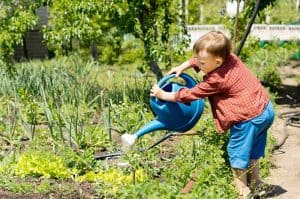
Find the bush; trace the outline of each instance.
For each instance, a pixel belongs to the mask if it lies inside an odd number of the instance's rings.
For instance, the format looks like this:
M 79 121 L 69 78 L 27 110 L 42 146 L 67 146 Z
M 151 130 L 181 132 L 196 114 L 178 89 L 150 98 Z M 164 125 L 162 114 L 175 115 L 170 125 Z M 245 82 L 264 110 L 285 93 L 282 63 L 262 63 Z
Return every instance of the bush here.
M 290 57 L 293 53 L 297 52 L 298 46 L 296 43 L 290 42 L 281 43 L 276 41 L 272 42 L 267 42 L 259 48 L 258 43 L 253 40 L 249 41 L 243 50 L 242 57 L 248 67 L 250 67 L 264 85 L 269 86 L 272 90 L 276 90 L 282 83 L 278 68 L 282 64 L 284 59 L 285 63 Z
M 122 48 L 121 55 L 119 56 L 119 60 L 118 64 L 123 65 L 121 64 L 126 64 L 142 62 L 144 58 L 145 54 L 144 55 L 144 50 L 141 43 L 136 40 L 132 38 L 128 38 L 130 39 L 124 41 Z

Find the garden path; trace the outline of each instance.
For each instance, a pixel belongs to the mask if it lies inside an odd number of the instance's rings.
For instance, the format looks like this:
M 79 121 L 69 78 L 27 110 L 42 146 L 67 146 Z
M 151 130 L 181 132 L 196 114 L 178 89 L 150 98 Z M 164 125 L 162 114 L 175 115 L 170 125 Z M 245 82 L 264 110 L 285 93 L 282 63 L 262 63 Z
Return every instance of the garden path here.
M 267 198 L 294 199 L 300 199 L 300 165 L 300 128 L 289 126 L 287 126 L 287 131 L 284 131 L 284 123 L 285 119 L 279 118 L 277 117 L 274 122 L 270 132 L 272 133 L 278 142 L 279 142 L 284 138 L 285 132 L 288 132 L 288 138 L 279 150 L 275 151 L 272 160 L 274 167 L 271 171 L 271 175 L 265 180 L 270 184 L 274 185 L 275 191 Z M 276 100 L 277 104 L 277 116 L 283 113 L 291 111 L 296 111 L 300 112 L 300 89 L 299 85 L 300 77 L 300 61 L 292 61 L 289 65 L 283 66 L 280 69 L 281 74 L 283 79 L 283 85 L 279 92 L 278 91 L 279 96 Z

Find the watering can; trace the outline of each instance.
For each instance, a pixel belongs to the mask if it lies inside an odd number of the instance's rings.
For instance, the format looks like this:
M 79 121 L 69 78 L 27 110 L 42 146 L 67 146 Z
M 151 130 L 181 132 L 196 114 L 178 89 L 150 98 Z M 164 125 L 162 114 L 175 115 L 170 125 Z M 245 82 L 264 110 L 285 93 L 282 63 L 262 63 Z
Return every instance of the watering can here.
M 156 118 L 137 131 L 134 135 L 138 138 L 150 132 L 160 130 L 164 130 L 180 132 L 185 132 L 193 128 L 200 118 L 202 114 L 204 107 L 204 100 L 200 99 L 193 101 L 188 105 L 180 102 L 169 102 L 158 99 L 154 97 L 150 97 L 150 105 L 152 109 L 156 116 Z M 185 85 L 180 83 L 169 81 L 171 79 L 175 77 L 175 74 L 168 75 L 164 77 L 158 82 L 158 86 L 165 91 L 170 92 L 175 92 L 179 91 L 182 87 L 190 88 L 194 87 L 197 83 L 192 77 L 187 74 L 183 73 L 179 76 L 185 81 Z
M 147 149 L 151 149 L 165 140 L 171 137 L 176 135 L 181 132 L 185 132 L 193 128 L 200 118 L 202 114 L 204 107 L 204 103 L 203 99 L 196 100 L 187 105 L 183 103 L 177 102 L 169 102 L 158 99 L 154 97 L 150 97 L 150 105 L 152 109 L 156 116 L 156 118 L 148 123 L 134 134 L 136 139 L 148 133 L 158 130 L 167 130 L 171 132 L 166 135 L 159 140 Z M 164 90 L 168 92 L 176 92 L 184 87 L 189 88 L 194 87 L 197 83 L 194 79 L 186 74 L 184 73 L 179 76 L 185 81 L 185 84 L 182 84 L 175 82 L 168 81 L 176 76 L 174 74 L 168 75 L 163 78 L 158 82 L 158 86 Z M 118 152 L 116 153 L 100 155 L 96 155 L 94 159 L 103 159 L 122 156 L 123 152 Z

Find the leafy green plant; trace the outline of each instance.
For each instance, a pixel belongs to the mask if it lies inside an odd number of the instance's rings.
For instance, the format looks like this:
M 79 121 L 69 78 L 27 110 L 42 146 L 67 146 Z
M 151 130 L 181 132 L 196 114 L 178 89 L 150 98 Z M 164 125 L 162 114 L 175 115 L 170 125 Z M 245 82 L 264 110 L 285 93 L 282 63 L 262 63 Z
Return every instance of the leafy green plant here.
M 94 154 L 92 150 L 88 149 L 83 151 L 79 151 L 75 152 L 72 148 L 59 145 L 58 145 L 57 149 L 57 153 L 62 157 L 64 157 L 63 159 L 63 163 L 68 169 L 72 171 L 72 174 L 77 175 L 81 175 L 88 172 L 93 171 L 96 167 L 97 169 L 97 163 L 95 159 L 94 158 Z
M 9 178 L 6 176 L 0 176 L 0 187 L 7 190 L 11 191 L 15 193 L 27 193 L 31 192 L 34 188 L 34 184 L 23 182 L 19 182 L 15 179 L 11 178 Z
M 143 104 L 133 103 L 128 101 L 124 101 L 117 104 L 112 104 L 111 107 L 112 114 L 111 112 L 112 123 L 119 131 L 123 133 L 126 132 L 135 132 L 145 124 L 151 120 L 149 119 L 151 115 L 147 109 Z
M 142 58 L 145 56 L 144 53 L 142 46 L 142 44 L 137 40 L 128 36 L 127 40 L 124 41 L 122 45 L 121 52 L 121 53 L 118 60 L 118 64 L 120 65 L 136 63 L 137 61 L 142 62 Z
M 6 176 L 4 175 L 12 175 L 14 171 L 13 172 L 13 167 L 15 163 L 16 159 L 16 153 L 14 152 L 13 152 L 6 154 L 3 158 L 2 160 L 1 158 L 0 167 L 0 176 L 2 175 Z
M 71 173 L 68 169 L 68 168 L 64 166 L 62 158 L 57 156 L 54 154 L 50 152 L 44 151 L 36 151 L 28 150 L 23 153 L 22 153 L 18 159 L 14 170 L 15 174 L 21 177 L 32 176 L 42 176 L 47 178 L 51 178 L 64 179 L 71 178 Z
M 287 0 L 283 1 L 275 1 L 275 3 L 273 7 L 267 8 L 268 13 L 270 16 L 270 23 L 274 24 L 278 24 L 294 22 L 299 21 L 299 10 L 297 13 L 296 9 L 296 5 L 295 1 L 291 0 Z
M 126 174 L 119 170 L 115 169 L 111 168 L 113 169 L 99 171 L 98 173 L 94 173 L 93 171 L 89 172 L 82 176 L 79 176 L 76 180 L 80 182 L 87 181 L 92 182 L 96 182 L 96 186 L 97 192 L 104 196 L 108 196 L 108 195 L 117 197 L 117 194 L 120 188 L 127 185 L 132 184 L 135 182 L 141 182 L 139 183 L 146 181 L 146 176 L 143 170 L 144 169 L 139 169 L 134 172 L 134 174 L 132 173 Z
M 101 41 L 101 39 L 108 31 L 111 27 L 111 18 L 115 16 L 114 14 L 115 12 L 117 16 L 118 11 L 117 6 L 111 3 L 107 3 L 104 1 L 92 0 L 84 1 L 84 2 L 76 0 L 76 1 L 65 0 L 61 1 L 53 1 L 51 5 L 48 5 L 51 7 L 50 12 L 50 17 L 49 24 L 43 30 L 45 37 L 47 43 L 51 49 L 55 50 L 57 55 L 65 54 L 65 55 L 74 50 L 77 50 L 83 47 L 88 47 L 94 43 L 96 44 Z

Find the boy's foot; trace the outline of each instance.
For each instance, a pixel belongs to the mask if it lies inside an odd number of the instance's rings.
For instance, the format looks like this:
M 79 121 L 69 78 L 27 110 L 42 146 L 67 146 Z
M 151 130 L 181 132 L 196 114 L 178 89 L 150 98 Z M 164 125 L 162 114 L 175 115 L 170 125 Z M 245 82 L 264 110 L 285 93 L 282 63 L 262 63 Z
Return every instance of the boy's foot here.
M 244 194 L 240 194 L 238 197 L 238 199 L 254 199 L 253 195 L 251 195 L 253 194 L 249 192 L 249 193 Z
M 251 191 L 247 186 L 246 188 L 244 188 L 240 190 L 239 191 L 238 199 L 253 199 Z
M 272 193 L 274 191 L 274 187 L 272 185 L 265 183 L 261 181 L 257 183 L 251 188 L 252 195 L 253 193 L 254 198 L 258 198 L 263 197 L 267 195 Z
M 135 135 L 131 134 L 128 134 L 126 133 L 121 136 L 122 146 L 123 150 L 126 151 L 130 150 L 134 144 L 137 137 Z

